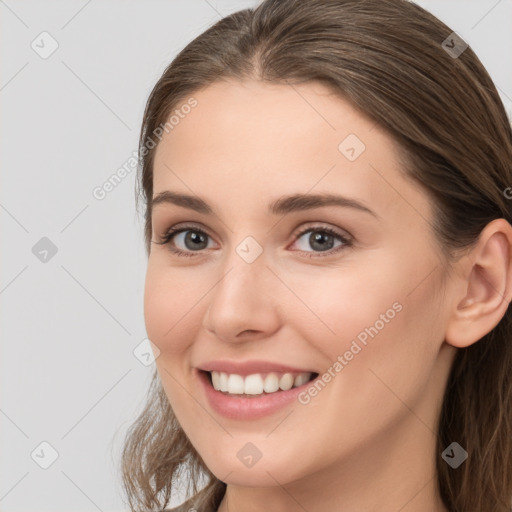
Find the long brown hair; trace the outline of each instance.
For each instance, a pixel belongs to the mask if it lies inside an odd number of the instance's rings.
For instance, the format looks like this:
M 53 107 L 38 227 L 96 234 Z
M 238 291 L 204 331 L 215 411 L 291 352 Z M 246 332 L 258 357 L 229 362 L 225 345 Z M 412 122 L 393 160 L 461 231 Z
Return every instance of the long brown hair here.
M 457 251 L 473 244 L 486 224 L 499 217 L 512 222 L 510 204 L 504 191 L 512 185 L 512 130 L 502 102 L 492 80 L 472 49 L 455 36 L 450 28 L 420 6 L 404 0 L 266 0 L 254 9 L 246 9 L 225 17 L 188 44 L 169 65 L 152 90 L 145 109 L 139 144 L 140 172 L 137 194 L 144 198 L 146 251 L 150 252 L 154 154 L 157 143 L 173 111 L 188 102 L 195 92 L 221 79 L 250 79 L 287 84 L 319 81 L 331 87 L 390 134 L 397 141 L 408 174 L 427 192 L 434 206 L 434 231 L 450 262 Z M 457 351 L 443 400 L 437 436 L 437 484 L 446 509 L 455 512 L 509 512 L 512 508 L 512 330 L 510 308 L 497 326 L 477 343 Z M 127 434 L 122 457 L 123 484 L 132 511 L 160 510 L 166 506 L 180 479 L 185 478 L 197 511 L 216 511 L 227 487 L 209 471 L 177 421 L 155 371 L 146 406 Z M 469 453 L 466 461 L 454 471 L 441 457 L 442 451 L 455 440 Z

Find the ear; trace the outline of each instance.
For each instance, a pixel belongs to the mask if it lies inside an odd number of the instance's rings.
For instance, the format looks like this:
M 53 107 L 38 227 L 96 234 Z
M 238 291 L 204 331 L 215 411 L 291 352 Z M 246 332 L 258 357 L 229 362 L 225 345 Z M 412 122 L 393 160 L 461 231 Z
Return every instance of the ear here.
M 511 300 L 512 288 L 512 226 L 504 219 L 494 219 L 482 231 L 475 246 L 457 263 L 459 270 L 454 289 L 455 293 L 453 310 L 449 315 L 445 337 L 447 343 L 459 348 L 466 347 L 478 341 L 495 327 L 503 317 Z

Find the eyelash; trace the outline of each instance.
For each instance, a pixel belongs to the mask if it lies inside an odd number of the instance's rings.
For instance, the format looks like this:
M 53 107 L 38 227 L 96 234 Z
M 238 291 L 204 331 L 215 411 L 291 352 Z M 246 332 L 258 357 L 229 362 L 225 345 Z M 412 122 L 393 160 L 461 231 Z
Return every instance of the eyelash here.
M 324 252 L 306 251 L 298 251 L 306 254 L 306 257 L 324 257 L 333 255 L 344 249 L 351 247 L 353 244 L 352 240 L 351 240 L 329 227 L 325 226 L 315 226 L 306 228 L 295 235 L 295 239 L 294 242 L 306 233 L 315 231 L 330 234 L 339 240 L 344 244 Z M 211 238 L 209 234 L 193 225 L 188 226 L 186 225 L 178 228 L 171 228 L 164 234 L 161 241 L 152 243 L 160 245 L 168 245 L 170 251 L 178 256 L 191 257 L 198 255 L 201 251 L 184 251 L 171 246 L 170 242 L 179 233 L 187 231 L 193 231 Z

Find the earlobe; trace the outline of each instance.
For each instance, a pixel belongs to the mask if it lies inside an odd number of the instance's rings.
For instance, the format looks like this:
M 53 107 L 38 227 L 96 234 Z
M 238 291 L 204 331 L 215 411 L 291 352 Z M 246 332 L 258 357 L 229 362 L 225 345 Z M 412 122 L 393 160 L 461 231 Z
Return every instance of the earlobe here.
M 502 319 L 509 305 L 512 288 L 512 226 L 504 219 L 496 219 L 488 224 L 482 231 L 477 243 L 468 255 L 461 259 L 461 273 L 455 288 L 462 291 L 455 297 L 455 306 L 449 318 L 445 338 L 447 343 L 459 348 L 466 347 L 476 342 L 491 331 Z

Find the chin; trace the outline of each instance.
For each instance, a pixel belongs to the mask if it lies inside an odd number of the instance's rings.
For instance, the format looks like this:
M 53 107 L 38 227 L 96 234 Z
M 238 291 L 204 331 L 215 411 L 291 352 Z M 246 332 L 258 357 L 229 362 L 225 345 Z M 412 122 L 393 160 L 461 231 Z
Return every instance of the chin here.
M 290 463 L 282 462 L 276 459 L 264 461 L 264 456 L 251 467 L 247 467 L 235 457 L 235 459 L 228 459 L 218 460 L 210 464 L 208 460 L 203 458 L 209 469 L 217 478 L 227 484 L 245 487 L 272 487 L 278 485 L 283 485 L 292 482 L 301 478 L 296 465 L 291 472 Z

